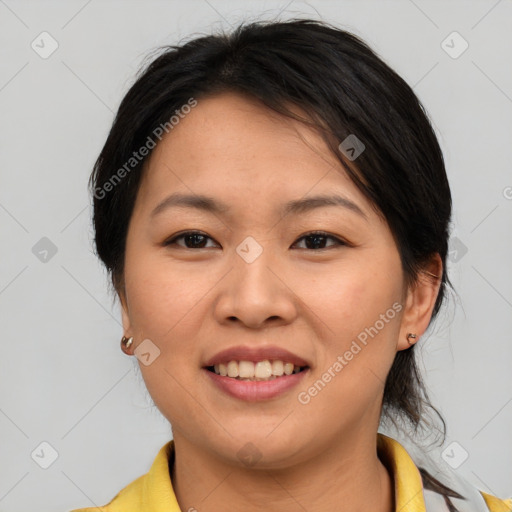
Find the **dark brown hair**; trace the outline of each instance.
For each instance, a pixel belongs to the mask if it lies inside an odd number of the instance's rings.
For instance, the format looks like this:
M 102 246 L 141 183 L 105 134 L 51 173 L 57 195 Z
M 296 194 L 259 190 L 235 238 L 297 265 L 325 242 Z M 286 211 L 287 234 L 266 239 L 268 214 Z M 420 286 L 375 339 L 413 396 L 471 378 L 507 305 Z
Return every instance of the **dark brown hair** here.
M 121 103 L 106 142 L 96 162 L 89 183 L 94 197 L 94 226 L 97 253 L 110 273 L 114 290 L 122 292 L 126 234 L 147 156 L 127 167 L 133 153 L 153 139 L 156 127 L 169 125 L 169 119 L 193 98 L 197 101 L 217 93 L 233 91 L 255 98 L 274 111 L 298 119 L 319 131 L 350 177 L 372 204 L 376 211 L 386 219 L 398 247 L 406 283 L 411 285 L 424 275 L 425 266 L 437 252 L 445 268 L 448 246 L 452 201 L 442 153 L 435 134 L 424 108 L 409 85 L 357 36 L 324 22 L 302 19 L 280 22 L 243 23 L 231 32 L 197 37 L 183 44 L 163 47 L 141 71 Z M 381 419 L 397 423 L 394 416 L 402 418 L 416 434 L 420 425 L 435 426 L 428 421 L 426 407 L 435 412 L 443 424 L 440 431 L 444 442 L 446 428 L 443 418 L 430 402 L 415 359 L 415 345 L 409 349 L 397 352 L 385 385 Z M 338 146 L 351 134 L 364 143 L 365 150 L 353 162 Z M 451 510 L 455 510 L 448 496 L 463 497 L 447 488 L 422 469 L 425 488 L 442 493 Z M 436 317 L 443 302 L 447 285 L 451 286 L 447 274 L 443 272 L 431 321 Z M 298 107 L 306 116 L 300 116 L 288 107 Z

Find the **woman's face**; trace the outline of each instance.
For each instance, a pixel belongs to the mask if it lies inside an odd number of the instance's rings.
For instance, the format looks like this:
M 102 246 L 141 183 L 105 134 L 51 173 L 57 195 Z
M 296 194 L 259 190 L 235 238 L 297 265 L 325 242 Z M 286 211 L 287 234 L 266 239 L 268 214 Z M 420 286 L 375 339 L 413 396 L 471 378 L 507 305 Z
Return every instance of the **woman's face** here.
M 375 435 L 379 420 L 384 383 L 397 350 L 407 349 L 406 332 L 421 332 L 421 325 L 405 325 L 407 303 L 399 254 L 389 228 L 345 174 L 318 134 L 301 124 L 271 112 L 259 104 L 230 92 L 199 101 L 155 148 L 139 191 L 127 235 L 123 311 L 124 335 L 132 336 L 144 381 L 155 404 L 172 425 L 174 438 L 183 440 L 224 461 L 241 464 L 252 456 L 261 466 L 278 467 L 303 461 L 337 442 Z M 232 372 L 252 372 L 252 361 L 259 375 L 268 375 L 269 368 L 279 374 L 283 365 L 272 361 L 294 362 L 307 370 L 263 382 L 251 382 L 214 374 L 205 367 L 216 360 Z M 182 203 L 162 203 L 175 193 L 192 198 L 197 206 Z M 344 200 L 326 205 L 312 198 L 337 196 Z M 216 355 L 229 349 L 241 349 L 231 354 Z M 310 235 L 317 230 L 327 235 Z M 279 354 L 279 348 L 292 354 Z

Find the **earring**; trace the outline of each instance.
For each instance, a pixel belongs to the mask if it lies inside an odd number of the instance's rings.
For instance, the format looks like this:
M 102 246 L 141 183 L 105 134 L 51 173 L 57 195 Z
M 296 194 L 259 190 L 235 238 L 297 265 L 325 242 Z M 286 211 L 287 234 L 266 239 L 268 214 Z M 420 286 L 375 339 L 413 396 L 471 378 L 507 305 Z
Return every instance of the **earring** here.
M 127 338 L 124 336 L 123 335 L 121 342 L 121 348 L 125 354 L 130 355 L 131 355 L 129 349 L 133 342 L 133 337 Z
M 408 341 L 409 345 L 413 345 L 415 343 L 414 341 L 412 342 L 409 340 L 410 338 L 415 339 L 417 338 L 417 335 L 412 333 L 408 333 L 406 337 L 407 341 Z

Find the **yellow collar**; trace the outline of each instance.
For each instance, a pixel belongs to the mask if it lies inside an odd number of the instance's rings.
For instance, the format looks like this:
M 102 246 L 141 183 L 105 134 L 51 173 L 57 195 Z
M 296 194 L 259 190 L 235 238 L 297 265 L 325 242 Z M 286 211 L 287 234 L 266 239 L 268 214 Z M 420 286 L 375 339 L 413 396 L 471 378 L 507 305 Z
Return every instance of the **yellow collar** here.
M 426 512 L 421 475 L 415 464 L 410 456 L 403 446 L 397 441 L 383 434 L 377 433 L 377 451 L 379 458 L 388 470 L 394 481 L 396 510 L 402 512 Z
M 148 473 L 139 477 L 122 490 L 103 508 L 104 512 L 139 512 L 147 510 L 153 512 L 182 512 L 176 499 L 169 473 L 169 458 L 173 456 L 174 444 L 172 439 L 160 449 Z M 406 449 L 397 441 L 383 434 L 377 433 L 377 454 L 390 473 L 394 481 L 396 512 L 426 512 L 422 481 L 419 471 Z M 482 494 L 491 512 L 511 511 L 512 501 L 498 499 L 489 495 Z M 97 507 L 96 508 L 76 509 L 70 512 L 87 512 L 98 511 Z

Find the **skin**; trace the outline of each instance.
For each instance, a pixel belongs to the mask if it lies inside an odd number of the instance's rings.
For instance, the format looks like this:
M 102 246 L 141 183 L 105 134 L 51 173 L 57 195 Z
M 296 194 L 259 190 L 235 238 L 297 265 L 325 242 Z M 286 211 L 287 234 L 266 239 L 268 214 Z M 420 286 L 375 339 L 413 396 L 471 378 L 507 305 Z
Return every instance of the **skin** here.
M 389 473 L 376 454 L 376 442 L 385 380 L 397 351 L 410 348 L 405 336 L 411 331 L 421 337 L 429 323 L 440 283 L 424 278 L 406 290 L 398 249 L 387 224 L 345 174 L 339 161 L 331 154 L 318 134 L 301 124 L 270 111 L 256 101 L 232 92 L 202 99 L 157 146 L 149 160 L 136 201 L 127 236 L 124 281 L 120 294 L 125 337 L 134 336 L 133 348 L 147 338 L 159 348 L 161 354 L 148 366 L 139 363 L 146 386 L 157 407 L 172 425 L 176 457 L 171 477 L 181 510 L 218 511 L 228 503 L 231 510 L 265 511 L 337 511 L 342 510 L 388 512 L 394 510 L 394 486 Z M 201 368 L 208 358 L 223 349 L 243 344 L 262 347 L 273 344 L 284 347 L 311 362 L 311 370 L 299 387 L 273 399 L 255 403 L 232 398 L 218 390 Z M 396 302 L 403 308 L 306 406 L 298 402 L 296 394 L 309 388 L 350 346 L 359 333 L 376 322 Z M 302 214 L 278 215 L 279 206 L 286 201 L 334 191 L 351 200 L 365 213 L 366 219 L 341 206 L 321 207 Z M 172 207 L 151 218 L 151 210 L 173 192 L 205 194 L 229 205 L 230 212 L 214 214 L 191 208 Z M 263 253 L 250 264 L 238 255 L 235 248 L 249 235 L 261 245 Z M 262 456 L 254 466 L 245 465 L 236 453 L 250 441 Z M 343 245 L 330 238 L 320 239 L 319 250 L 303 236 L 314 230 L 322 230 L 348 243 Z M 183 230 L 199 230 L 209 239 L 182 238 L 167 247 L 164 242 Z M 441 260 L 436 254 L 427 270 L 441 276 Z

